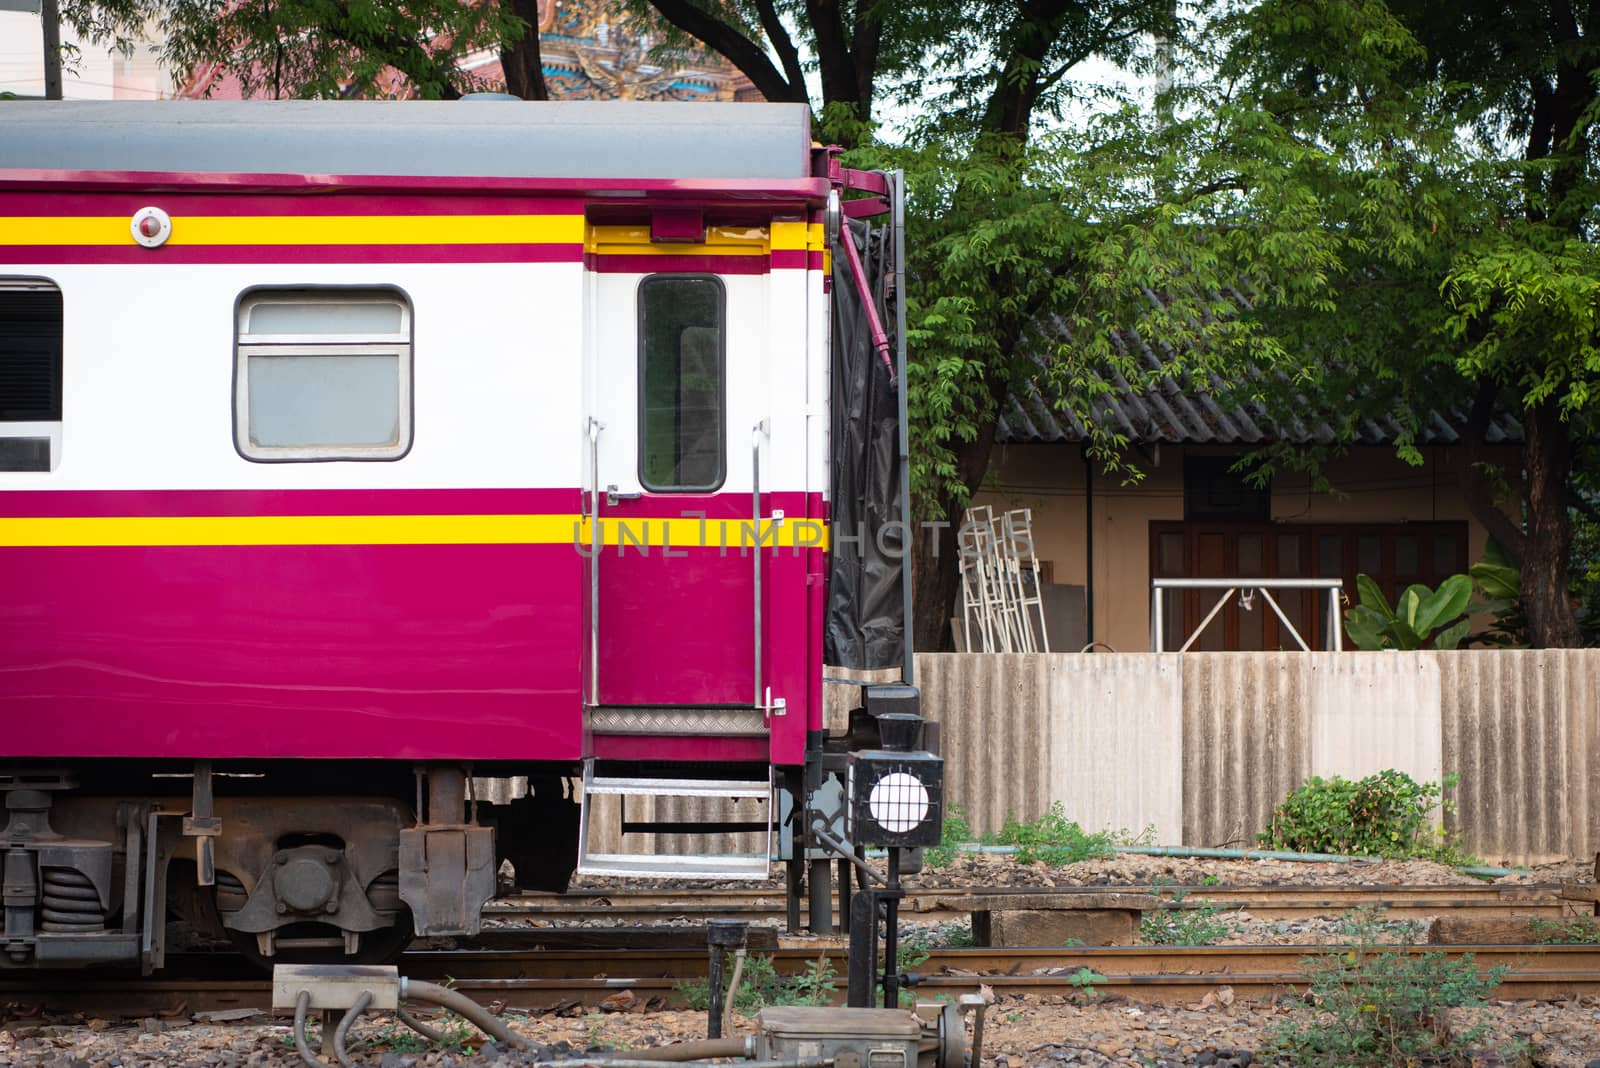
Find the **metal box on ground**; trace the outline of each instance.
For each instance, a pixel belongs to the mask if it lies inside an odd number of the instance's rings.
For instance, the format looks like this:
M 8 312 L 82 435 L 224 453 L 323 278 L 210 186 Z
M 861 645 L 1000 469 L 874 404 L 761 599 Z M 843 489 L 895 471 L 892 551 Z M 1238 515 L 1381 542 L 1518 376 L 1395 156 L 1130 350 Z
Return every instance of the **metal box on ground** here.
M 759 1014 L 758 1056 L 764 1059 L 796 1059 L 833 1058 L 835 1068 L 916 1068 L 922 1029 L 917 1017 L 910 1011 L 891 1009 L 842 1009 L 835 1007 L 790 1007 L 765 1008 Z

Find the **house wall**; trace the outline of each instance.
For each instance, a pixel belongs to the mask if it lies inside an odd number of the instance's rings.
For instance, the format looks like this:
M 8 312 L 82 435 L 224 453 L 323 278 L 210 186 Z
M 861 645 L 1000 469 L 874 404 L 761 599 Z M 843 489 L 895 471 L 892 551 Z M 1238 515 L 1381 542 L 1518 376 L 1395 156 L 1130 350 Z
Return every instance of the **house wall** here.
M 997 447 L 986 483 L 973 502 L 997 509 L 1031 508 L 1037 558 L 1047 562 L 1054 583 L 1093 586 L 1093 638 L 1124 652 L 1149 651 L 1150 608 L 1149 523 L 1184 520 L 1184 455 L 1238 455 L 1238 450 L 1208 447 L 1159 447 L 1134 458 L 1144 477 L 1132 484 L 1087 468 L 1079 446 L 1066 444 L 1010 444 Z M 1336 493 L 1316 493 L 1309 475 L 1284 472 L 1272 481 L 1272 520 L 1283 523 L 1391 523 L 1432 520 L 1467 520 L 1469 561 L 1481 560 L 1488 533 L 1471 517 L 1459 487 L 1457 465 L 1466 462 L 1462 450 L 1444 447 L 1423 449 L 1425 464 L 1414 468 L 1400 461 L 1390 447 L 1362 447 L 1330 462 L 1324 470 Z M 1093 576 L 1086 569 L 1086 481 L 1093 489 Z M 1515 463 L 1517 449 L 1490 450 L 1491 460 Z

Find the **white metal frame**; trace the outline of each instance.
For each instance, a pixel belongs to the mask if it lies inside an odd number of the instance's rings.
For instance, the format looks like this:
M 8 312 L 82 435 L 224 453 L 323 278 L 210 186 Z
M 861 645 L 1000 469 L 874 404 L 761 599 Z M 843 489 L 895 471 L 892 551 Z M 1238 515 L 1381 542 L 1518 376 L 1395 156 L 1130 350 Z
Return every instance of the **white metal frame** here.
M 369 287 L 264 287 L 247 292 L 239 301 L 236 316 L 234 438 L 241 457 L 257 462 L 353 460 L 399 460 L 409 452 L 412 440 L 413 322 L 410 297 L 391 286 Z M 297 357 L 301 356 L 395 356 L 398 373 L 396 435 L 394 443 L 375 445 L 328 445 L 268 446 L 255 443 L 250 434 L 250 357 Z M 393 333 L 349 334 L 274 334 L 250 332 L 251 312 L 264 305 L 280 304 L 296 306 L 350 304 L 358 303 L 394 305 L 400 312 L 400 329 Z
M 1049 649 L 1040 582 L 1031 531 L 1031 509 L 1014 509 L 996 517 L 989 506 L 975 506 L 968 509 L 957 537 L 963 600 L 963 638 L 967 651 L 998 652 L 1035 652 Z M 980 645 L 973 646 L 974 629 Z
M 1222 596 L 1176 652 L 1186 652 L 1234 594 L 1259 592 L 1303 651 L 1311 651 L 1309 646 L 1287 617 L 1272 595 L 1271 590 L 1324 590 L 1328 591 L 1327 620 L 1331 651 L 1342 652 L 1342 630 L 1339 619 L 1339 608 L 1342 595 L 1342 580 L 1337 578 L 1301 578 L 1279 579 L 1247 578 L 1157 578 L 1152 580 L 1151 609 L 1151 647 L 1154 652 L 1164 652 L 1164 607 L 1162 593 L 1166 590 L 1223 590 Z

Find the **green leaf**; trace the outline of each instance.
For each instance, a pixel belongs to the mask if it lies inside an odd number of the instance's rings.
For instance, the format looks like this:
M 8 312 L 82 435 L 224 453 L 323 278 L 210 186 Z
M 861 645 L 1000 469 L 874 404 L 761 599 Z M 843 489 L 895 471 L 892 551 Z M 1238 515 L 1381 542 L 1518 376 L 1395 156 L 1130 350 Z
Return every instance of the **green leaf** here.
M 1346 611 L 1346 631 L 1352 643 L 1360 650 L 1375 651 L 1384 648 L 1383 631 L 1386 622 L 1379 613 L 1365 605 L 1358 605 Z
M 1384 628 L 1384 633 L 1388 636 L 1395 647 L 1402 650 L 1414 650 L 1420 648 L 1423 643 L 1423 638 L 1403 620 L 1395 619 Z
M 1412 629 L 1420 633 L 1426 633 L 1426 628 L 1420 625 L 1417 618 L 1421 606 L 1425 599 L 1431 592 L 1427 587 L 1421 584 L 1412 584 L 1403 591 L 1396 603 L 1396 615 Z
M 1391 608 L 1377 583 L 1365 573 L 1357 575 L 1357 590 L 1361 605 L 1377 612 L 1387 623 L 1396 620 L 1395 612 Z
M 1463 612 L 1472 594 L 1472 581 L 1467 575 L 1455 574 L 1444 580 L 1435 592 L 1425 597 L 1416 614 L 1414 625 L 1419 633 L 1426 634 L 1442 623 L 1453 620 Z
M 1467 634 L 1470 628 L 1470 623 L 1468 619 L 1463 618 L 1454 625 L 1439 632 L 1433 639 L 1434 648 L 1444 650 L 1452 650 L 1457 648 L 1460 642 Z
M 1486 597 L 1497 600 L 1515 601 L 1520 599 L 1521 591 L 1520 572 L 1517 568 L 1507 565 L 1495 564 L 1486 561 L 1469 567 L 1469 574 L 1481 587 Z

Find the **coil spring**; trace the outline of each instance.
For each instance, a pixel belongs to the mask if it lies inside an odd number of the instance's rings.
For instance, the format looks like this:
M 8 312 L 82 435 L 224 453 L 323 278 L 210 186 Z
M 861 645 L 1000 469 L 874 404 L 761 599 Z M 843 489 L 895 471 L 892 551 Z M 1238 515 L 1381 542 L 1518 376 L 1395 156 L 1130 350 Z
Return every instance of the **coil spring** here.
M 104 916 L 98 892 L 89 877 L 77 869 L 57 868 L 44 868 L 42 872 L 42 918 L 41 929 L 45 931 L 80 933 L 104 927 Z

